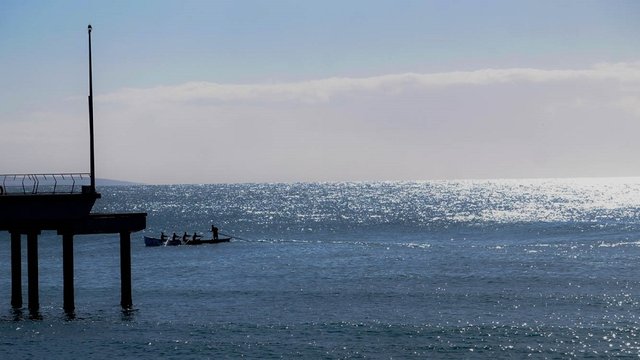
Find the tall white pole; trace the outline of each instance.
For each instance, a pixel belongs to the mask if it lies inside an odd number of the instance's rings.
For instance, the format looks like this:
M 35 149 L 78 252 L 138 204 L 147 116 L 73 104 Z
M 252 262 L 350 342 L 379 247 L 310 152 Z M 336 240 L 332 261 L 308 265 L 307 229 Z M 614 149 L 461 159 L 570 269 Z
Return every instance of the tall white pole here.
M 89 103 L 89 119 L 90 141 L 90 166 L 91 188 L 92 193 L 96 193 L 95 182 L 95 169 L 94 146 L 94 138 L 93 115 L 93 100 L 92 77 L 92 65 L 91 42 L 91 33 L 92 29 L 91 25 L 88 25 L 89 51 L 89 95 L 88 99 Z

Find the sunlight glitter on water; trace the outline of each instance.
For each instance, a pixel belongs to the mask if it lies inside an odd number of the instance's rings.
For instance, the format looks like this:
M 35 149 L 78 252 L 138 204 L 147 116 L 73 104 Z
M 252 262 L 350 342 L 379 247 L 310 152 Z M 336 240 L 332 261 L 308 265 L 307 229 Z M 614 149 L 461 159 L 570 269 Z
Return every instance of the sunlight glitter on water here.
M 530 355 L 542 357 L 637 355 L 640 293 L 640 215 L 640 179 L 541 179 L 362 183 L 133 186 L 106 188 L 95 210 L 113 212 L 143 209 L 149 213 L 147 233 L 208 231 L 212 223 L 241 238 L 220 246 L 145 248 L 140 233 L 133 240 L 134 301 L 141 311 L 124 321 L 118 311 L 118 237 L 78 238 L 76 251 L 79 321 L 60 322 L 60 245 L 54 233 L 43 235 L 41 254 L 41 285 L 44 317 L 42 324 L 26 322 L 19 332 L 7 315 L 0 331 L 6 348 L 26 356 L 60 350 L 74 358 L 86 356 L 81 347 L 69 349 L 68 343 L 81 332 L 84 344 L 116 354 L 154 358 L 166 356 L 181 358 L 204 351 L 213 357 L 435 357 L 450 358 L 474 356 L 518 358 Z M 0 279 L 5 294 L 11 292 L 7 276 Z M 4 247 L 2 256 L 9 257 L 8 247 Z

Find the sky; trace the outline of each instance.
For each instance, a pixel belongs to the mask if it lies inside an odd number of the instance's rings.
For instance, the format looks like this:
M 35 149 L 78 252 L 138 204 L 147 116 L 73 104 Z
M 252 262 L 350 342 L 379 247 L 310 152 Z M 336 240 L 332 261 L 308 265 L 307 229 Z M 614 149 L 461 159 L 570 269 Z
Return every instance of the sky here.
M 404 180 L 640 176 L 640 1 L 508 1 L 294 0 L 172 1 L 26 1 L 4 0 L 0 3 L 0 174 L 89 172 L 87 25 L 92 25 L 96 177 L 152 184 Z

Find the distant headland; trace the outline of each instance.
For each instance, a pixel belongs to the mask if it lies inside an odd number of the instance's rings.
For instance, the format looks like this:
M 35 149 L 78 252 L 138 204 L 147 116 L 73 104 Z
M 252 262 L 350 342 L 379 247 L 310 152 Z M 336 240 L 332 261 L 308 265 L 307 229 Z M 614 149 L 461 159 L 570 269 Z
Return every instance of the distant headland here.
M 96 185 L 99 186 L 109 186 L 130 185 L 143 185 L 145 184 L 141 183 L 126 181 L 119 180 L 109 179 L 96 178 Z

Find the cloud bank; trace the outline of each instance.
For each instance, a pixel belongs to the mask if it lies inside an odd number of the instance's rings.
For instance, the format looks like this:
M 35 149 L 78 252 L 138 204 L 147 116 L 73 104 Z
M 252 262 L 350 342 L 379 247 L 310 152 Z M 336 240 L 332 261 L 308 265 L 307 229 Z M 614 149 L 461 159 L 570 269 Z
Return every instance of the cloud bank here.
M 333 78 L 288 83 L 228 84 L 197 82 L 143 89 L 125 89 L 96 97 L 96 144 L 98 176 L 150 183 L 177 183 L 378 180 L 407 180 L 472 178 L 599 176 L 640 176 L 640 162 L 635 159 L 640 150 L 636 134 L 640 133 L 640 63 L 599 64 L 585 69 L 554 70 L 514 68 L 424 74 L 408 73 L 359 78 Z M 85 154 L 86 138 L 67 137 L 64 145 L 55 146 L 46 132 L 73 127 L 78 132 L 77 114 L 60 110 L 47 117 L 30 115 L 10 127 L 14 134 L 33 134 L 32 142 L 48 141 L 47 169 L 53 164 L 66 169 L 74 163 L 87 167 L 77 154 Z M 43 165 L 39 155 L 21 163 L 37 167 Z M 12 143 L 4 141 L 0 151 L 11 151 Z M 81 100 L 71 105 L 84 109 Z M 53 160 L 58 157 L 71 163 Z
M 527 68 L 489 69 L 428 74 L 409 73 L 378 76 L 363 78 L 334 78 L 290 83 L 233 85 L 204 82 L 191 82 L 174 86 L 164 86 L 146 89 L 126 89 L 101 97 L 102 101 L 117 102 L 138 101 L 177 102 L 203 100 L 226 102 L 237 101 L 297 101 L 306 103 L 325 102 L 337 97 L 346 96 L 353 93 L 376 92 L 395 94 L 422 88 L 446 87 L 468 85 L 483 86 L 495 84 L 518 83 L 548 83 L 572 81 L 614 81 L 622 83 L 638 83 L 640 79 L 640 63 L 619 63 L 617 64 L 600 64 L 589 69 L 575 70 L 547 70 Z

